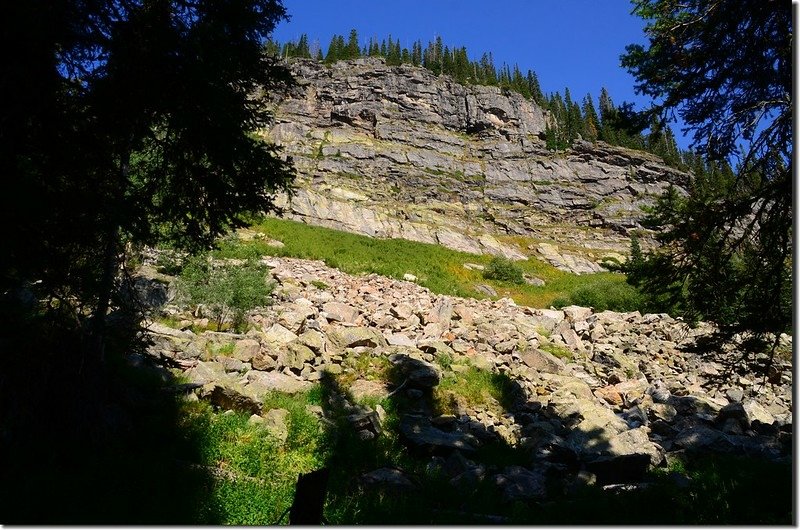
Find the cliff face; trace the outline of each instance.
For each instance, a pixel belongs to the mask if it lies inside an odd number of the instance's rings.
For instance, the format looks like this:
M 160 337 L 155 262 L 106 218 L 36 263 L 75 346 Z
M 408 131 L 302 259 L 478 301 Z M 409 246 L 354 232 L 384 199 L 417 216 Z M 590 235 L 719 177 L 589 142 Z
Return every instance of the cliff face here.
M 687 177 L 647 153 L 580 141 L 570 150 L 557 156 L 546 149 L 543 138 L 549 115 L 535 104 L 512 92 L 505 92 L 495 87 L 463 86 L 444 76 L 438 77 L 424 69 L 405 65 L 391 68 L 378 58 L 365 58 L 326 65 L 300 59 L 291 65 L 299 85 L 275 104 L 275 123 L 264 135 L 283 146 L 299 171 L 298 192 L 292 200 L 280 199 L 290 218 L 378 237 L 401 237 L 473 252 L 500 254 L 520 260 L 534 254 L 574 273 L 600 270 L 595 261 L 607 253 L 627 251 L 627 230 L 638 227 L 644 211 L 670 183 L 680 186 Z M 574 256 L 563 256 L 567 246 Z

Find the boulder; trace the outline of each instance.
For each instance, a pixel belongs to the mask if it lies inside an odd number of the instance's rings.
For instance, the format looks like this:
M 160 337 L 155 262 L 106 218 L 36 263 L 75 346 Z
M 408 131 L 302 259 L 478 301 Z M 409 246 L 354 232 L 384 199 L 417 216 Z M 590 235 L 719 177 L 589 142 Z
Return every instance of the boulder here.
M 726 420 L 731 418 L 740 422 L 742 428 L 748 429 L 766 426 L 772 426 L 775 420 L 773 416 L 763 407 L 757 402 L 753 400 L 746 400 L 743 402 L 734 402 L 720 409 L 716 419 L 717 423 L 722 423 Z
M 631 454 L 600 456 L 591 461 L 586 463 L 586 470 L 595 475 L 597 484 L 601 486 L 610 484 L 631 483 L 638 483 L 643 479 L 650 466 L 651 460 L 650 456 L 646 454 L 630 453 Z
M 230 380 L 226 375 L 224 367 L 221 363 L 210 361 L 198 361 L 195 365 L 184 372 L 184 374 L 188 382 L 204 385 L 208 383 L 227 381 Z
M 289 418 L 289 411 L 281 408 L 267 410 L 263 417 L 264 419 L 263 426 L 279 443 L 284 444 L 288 438 L 289 432 L 287 421 Z
M 232 356 L 237 359 L 243 362 L 251 362 L 253 358 L 259 354 L 261 346 L 257 340 L 251 339 L 243 339 L 236 342 Z
M 302 370 L 304 364 L 311 361 L 315 358 L 315 354 L 311 349 L 297 341 L 293 341 L 283 346 L 278 354 L 277 363 L 278 367 L 286 367 L 298 371 Z
M 407 334 L 401 333 L 391 333 L 386 337 L 387 345 L 396 346 L 416 347 L 416 342 L 410 338 Z
M 396 353 L 389 356 L 389 360 L 396 366 L 401 377 L 406 379 L 408 384 L 412 388 L 424 389 L 429 389 L 438 385 L 440 381 L 440 374 L 438 368 L 432 364 L 402 353 Z
M 276 323 L 264 331 L 264 338 L 266 341 L 275 345 L 280 345 L 285 344 L 297 339 L 297 335 L 280 324 Z
M 454 448 L 463 452 L 472 453 L 476 450 L 471 438 L 463 433 L 457 432 L 445 432 L 432 426 L 429 418 L 424 416 L 406 415 L 401 419 L 400 428 L 401 439 L 413 449 L 417 451 L 435 454 L 449 454 Z
M 270 355 L 265 352 L 261 352 L 251 360 L 251 364 L 253 369 L 263 371 L 267 371 L 274 370 L 277 366 L 277 361 Z
M 568 321 L 573 323 L 585 320 L 592 315 L 592 309 L 590 308 L 573 305 L 570 306 L 564 307 L 563 306 L 562 310 L 565 316 Z
M 409 304 L 401 303 L 391 307 L 390 312 L 392 315 L 401 320 L 405 320 L 409 318 L 414 314 L 413 309 Z
M 528 367 L 540 372 L 555 373 L 563 373 L 566 369 L 566 365 L 562 360 L 547 352 L 537 349 L 532 349 L 519 353 L 520 360 Z
M 340 322 L 354 324 L 359 317 L 360 311 L 356 308 L 348 304 L 334 301 L 323 304 L 322 310 L 329 321 L 336 322 Z
M 274 372 L 269 372 L 251 371 L 246 374 L 246 383 L 245 387 L 251 395 L 261 396 L 265 393 L 276 391 L 284 393 L 293 394 L 307 390 L 311 387 L 310 383 L 282 373 Z
M 362 440 L 372 439 L 381 434 L 382 430 L 380 419 L 377 412 L 367 410 L 369 411 L 358 412 L 349 415 L 347 419 L 350 424 L 359 435 Z
M 501 474 L 495 475 L 494 479 L 494 484 L 501 490 L 503 498 L 506 502 L 511 502 L 521 500 L 534 500 L 543 499 L 546 495 L 546 477 L 542 471 L 532 471 L 520 466 L 510 466 L 505 468 Z
M 369 489 L 373 489 L 377 488 L 397 492 L 407 492 L 415 489 L 415 485 L 401 470 L 393 468 L 381 468 L 364 474 L 360 476 L 360 481 L 363 486 Z
M 254 414 L 260 414 L 263 404 L 259 398 L 244 388 L 237 384 L 227 384 L 224 386 L 215 382 L 206 384 L 198 393 L 199 397 L 224 410 L 232 410 Z
M 486 284 L 475 284 L 474 289 L 479 293 L 490 297 L 494 297 L 498 296 L 497 291 L 490 286 Z
M 377 328 L 357 327 L 338 327 L 330 330 L 327 335 L 329 341 L 335 351 L 342 351 L 346 348 L 352 348 L 362 346 L 373 348 L 387 345 L 386 340 Z
M 319 331 L 309 329 L 303 333 L 298 338 L 298 342 L 313 351 L 314 353 L 319 354 L 324 351 L 325 336 Z

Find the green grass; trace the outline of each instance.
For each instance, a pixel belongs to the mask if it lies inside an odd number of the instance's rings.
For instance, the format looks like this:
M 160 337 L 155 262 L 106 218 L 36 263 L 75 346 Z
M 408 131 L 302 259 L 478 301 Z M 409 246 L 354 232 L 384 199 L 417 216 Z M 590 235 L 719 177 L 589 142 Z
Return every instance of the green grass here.
M 509 409 L 514 397 L 514 384 L 508 376 L 478 369 L 471 366 L 465 371 L 455 373 L 451 376 L 443 378 L 439 385 L 434 388 L 433 393 L 434 407 L 441 413 L 455 413 L 454 403 L 458 402 L 471 408 L 484 408 L 499 412 Z
M 181 329 L 181 321 L 185 319 L 181 318 L 177 318 L 172 316 L 165 315 L 161 315 L 154 318 L 154 321 L 161 324 L 174 329 Z
M 200 334 L 206 331 L 223 331 L 221 332 L 235 331 L 229 322 L 223 322 L 221 326 L 219 326 L 211 319 L 207 324 L 203 325 L 193 323 L 187 327 L 194 333 Z M 167 315 L 154 316 L 154 321 L 174 329 L 181 329 L 181 321 L 186 320 L 183 318 L 177 318 Z
M 628 310 L 637 300 L 637 291 L 626 283 L 624 275 L 617 273 L 605 273 L 577 275 L 562 271 L 535 258 L 514 263 L 523 273 L 541 278 L 547 283 L 543 286 L 518 285 L 505 281 L 484 278 L 481 272 L 465 269 L 462 264 L 469 262 L 489 266 L 494 258 L 489 255 L 478 255 L 452 250 L 441 246 L 399 239 L 379 239 L 282 219 L 263 218 L 254 220 L 252 228 L 284 243 L 284 248 L 271 247 L 260 241 L 245 242 L 230 238 L 221 241 L 219 249 L 215 253 L 216 257 L 247 259 L 268 255 L 321 260 L 330 266 L 351 274 L 375 273 L 398 279 L 408 272 L 418 277 L 418 283 L 435 293 L 477 298 L 486 298 L 474 289 L 475 284 L 487 283 L 493 286 L 500 296 L 510 297 L 518 304 L 534 307 L 549 307 L 556 302 L 567 305 L 575 300 L 590 300 L 604 309 Z M 607 299 L 602 298 L 603 293 L 608 293 Z
M 218 355 L 228 356 L 232 355 L 235 349 L 235 343 L 231 342 L 227 342 L 222 344 L 217 348 L 215 353 Z
M 297 475 L 323 467 L 328 456 L 327 434 L 315 416 L 306 410 L 306 404 L 319 404 L 319 387 L 300 395 L 271 394 L 265 397 L 264 409 L 281 408 L 288 410 L 288 436 L 285 444 L 281 444 L 261 425 L 248 423 L 248 414 L 222 414 L 213 412 L 210 407 L 202 403 L 187 405 L 182 420 L 187 434 L 197 441 L 204 464 L 223 471 L 225 475 L 217 477 L 210 495 L 210 501 L 216 508 L 220 524 L 241 525 L 272 525 L 277 523 L 281 514 L 292 502 Z
M 355 355 L 348 355 L 343 362 L 343 371 L 337 378 L 338 383 L 344 388 L 346 388 L 355 381 L 359 379 L 382 381 L 386 381 L 389 376 L 392 365 L 385 356 L 376 356 L 369 353 L 362 353 Z
M 539 349 L 546 352 L 551 354 L 567 362 L 571 361 L 573 357 L 572 351 L 565 347 L 554 343 L 548 342 L 544 342 L 539 345 Z

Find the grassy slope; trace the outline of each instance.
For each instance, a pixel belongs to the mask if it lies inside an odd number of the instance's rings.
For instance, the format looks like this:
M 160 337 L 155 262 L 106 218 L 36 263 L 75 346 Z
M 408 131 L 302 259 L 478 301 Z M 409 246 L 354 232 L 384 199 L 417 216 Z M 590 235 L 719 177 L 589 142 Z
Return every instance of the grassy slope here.
M 616 273 L 602 273 L 580 276 L 561 271 L 537 259 L 517 263 L 526 273 L 546 281 L 546 286 L 515 285 L 482 278 L 481 272 L 464 268 L 464 263 L 473 263 L 487 266 L 492 256 L 460 252 L 437 245 L 415 242 L 402 239 L 378 239 L 282 219 L 268 218 L 256 221 L 252 228 L 284 243 L 284 248 L 271 247 L 260 241 L 243 242 L 232 240 L 223 241 L 217 254 L 221 257 L 256 257 L 267 255 L 323 260 L 326 264 L 352 274 L 372 272 L 399 279 L 406 273 L 416 275 L 419 284 L 436 293 L 478 298 L 485 298 L 473 288 L 476 283 L 490 284 L 501 296 L 511 297 L 518 304 L 534 307 L 546 307 L 574 302 L 590 303 L 600 309 L 636 310 L 643 306 L 641 298 L 633 287 L 626 284 L 624 275 Z

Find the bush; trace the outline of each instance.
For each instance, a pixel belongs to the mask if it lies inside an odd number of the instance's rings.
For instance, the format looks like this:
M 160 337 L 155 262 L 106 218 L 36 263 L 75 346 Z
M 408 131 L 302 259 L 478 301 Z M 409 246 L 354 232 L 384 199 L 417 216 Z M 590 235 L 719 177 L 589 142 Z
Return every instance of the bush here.
M 569 305 L 576 305 L 586 307 L 592 307 L 597 311 L 609 310 L 622 312 L 639 310 L 646 313 L 648 306 L 645 297 L 634 287 L 624 283 L 598 282 L 584 285 L 571 292 L 568 297 L 555 300 L 553 305 L 560 308 Z
M 217 331 L 221 330 L 223 322 L 229 317 L 233 328 L 240 332 L 244 326 L 246 313 L 258 306 L 269 305 L 273 285 L 266 281 L 268 270 L 265 266 L 253 260 L 249 260 L 238 266 L 212 264 L 206 255 L 198 255 L 188 259 L 181 272 L 178 282 L 178 287 L 183 299 L 190 304 L 203 304 L 209 309 L 217 324 Z
M 512 261 L 506 258 L 500 257 L 494 257 L 486 267 L 483 273 L 483 278 L 488 279 L 502 281 L 519 285 L 525 283 L 522 269 Z

